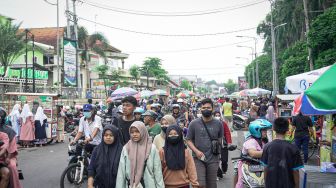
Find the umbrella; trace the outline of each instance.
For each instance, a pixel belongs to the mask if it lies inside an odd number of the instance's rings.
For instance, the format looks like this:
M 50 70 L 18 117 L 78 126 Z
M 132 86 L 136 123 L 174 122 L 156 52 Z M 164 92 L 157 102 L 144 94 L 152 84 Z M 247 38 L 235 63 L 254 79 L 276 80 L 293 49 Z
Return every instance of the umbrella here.
M 168 96 L 169 95 L 166 91 L 161 89 L 156 89 L 158 90 L 154 90 L 153 92 L 155 95 L 159 95 Z
M 249 96 L 249 91 L 248 93 L 249 89 L 245 89 L 241 91 L 239 91 L 238 95 L 241 96 Z
M 323 74 L 314 82 L 312 86 L 305 91 L 303 96 L 302 99 L 302 103 L 301 110 L 303 114 L 310 115 L 320 115 L 331 114 L 336 113 L 336 102 L 335 98 L 336 94 L 336 84 L 335 80 L 336 70 L 336 64 L 334 64 Z
M 142 98 L 148 98 L 152 96 L 153 95 L 155 94 L 151 91 L 149 90 L 144 90 L 140 92 L 141 99 Z
M 181 93 L 177 94 L 177 97 L 181 98 L 185 98 L 190 97 L 190 95 L 186 93 L 180 92 Z
M 127 87 L 123 87 L 116 89 L 111 95 L 112 99 L 118 99 L 128 96 L 132 96 L 138 93 L 139 92 L 134 89 Z
M 265 89 L 259 88 L 253 88 L 255 89 L 251 89 L 246 92 L 249 94 L 254 94 L 258 96 L 263 95 L 271 94 L 271 91 Z

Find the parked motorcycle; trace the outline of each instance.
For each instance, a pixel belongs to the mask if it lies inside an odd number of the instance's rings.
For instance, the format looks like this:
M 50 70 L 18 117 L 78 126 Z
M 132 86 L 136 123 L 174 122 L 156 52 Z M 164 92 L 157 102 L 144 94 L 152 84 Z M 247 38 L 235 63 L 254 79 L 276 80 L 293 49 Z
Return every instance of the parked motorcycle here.
M 247 125 L 248 117 L 241 115 L 237 114 L 233 114 L 233 121 L 232 126 L 234 130 L 240 130 L 247 127 Z

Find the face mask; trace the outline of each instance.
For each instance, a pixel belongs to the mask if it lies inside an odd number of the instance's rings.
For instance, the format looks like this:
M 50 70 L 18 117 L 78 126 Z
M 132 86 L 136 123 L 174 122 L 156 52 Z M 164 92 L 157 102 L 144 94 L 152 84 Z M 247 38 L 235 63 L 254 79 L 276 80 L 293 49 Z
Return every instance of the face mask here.
M 162 130 L 165 134 L 168 127 L 164 126 L 160 128 L 162 129 L 160 130 Z
M 91 116 L 91 112 L 83 112 L 83 114 L 86 118 L 90 118 Z
M 220 120 L 220 117 L 215 117 L 215 119 Z
M 206 117 L 210 117 L 212 115 L 212 111 L 210 110 L 203 110 L 201 111 L 203 116 Z
M 202 117 L 202 115 L 203 114 L 199 113 L 197 115 L 198 118 Z
M 179 140 L 179 136 L 169 136 L 167 139 L 167 140 L 169 143 L 174 145 L 178 143 L 180 139 Z

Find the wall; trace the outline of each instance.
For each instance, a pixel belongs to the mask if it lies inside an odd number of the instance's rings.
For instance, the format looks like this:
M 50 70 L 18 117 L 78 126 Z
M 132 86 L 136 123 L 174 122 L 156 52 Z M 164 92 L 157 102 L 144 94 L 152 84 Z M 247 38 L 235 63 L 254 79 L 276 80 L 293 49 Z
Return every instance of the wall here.
M 35 63 L 39 64 L 39 65 L 43 66 L 43 53 L 42 53 L 39 51 L 35 50 L 34 55 L 37 59 Z M 12 64 L 25 64 L 25 51 L 23 54 L 19 56 L 16 60 L 14 60 Z M 32 64 L 32 51 L 28 51 L 28 64 Z

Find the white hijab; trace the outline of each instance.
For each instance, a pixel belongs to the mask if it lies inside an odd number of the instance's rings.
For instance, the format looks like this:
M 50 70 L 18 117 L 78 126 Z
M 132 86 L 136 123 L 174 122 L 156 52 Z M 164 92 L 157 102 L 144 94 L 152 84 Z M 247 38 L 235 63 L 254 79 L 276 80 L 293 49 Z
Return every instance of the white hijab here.
M 23 123 L 27 122 L 26 121 L 26 118 L 31 117 L 29 116 L 34 116 L 32 113 L 28 104 L 25 104 L 23 108 L 20 116 L 22 119 Z
M 19 117 L 20 116 L 20 112 L 19 111 L 21 107 L 21 105 L 19 104 L 15 104 L 10 114 L 9 115 L 12 123 L 13 123 L 15 119 L 14 120 L 15 116 Z
M 43 108 L 42 107 L 38 107 L 37 111 L 35 115 L 35 121 L 38 120 L 40 121 L 42 127 L 43 124 L 43 121 L 48 118 L 47 117 L 44 113 L 43 110 Z

